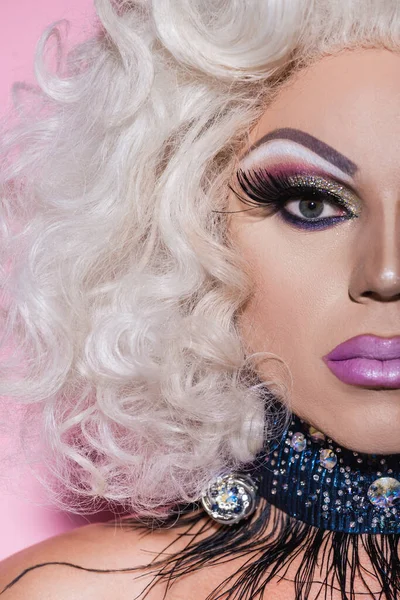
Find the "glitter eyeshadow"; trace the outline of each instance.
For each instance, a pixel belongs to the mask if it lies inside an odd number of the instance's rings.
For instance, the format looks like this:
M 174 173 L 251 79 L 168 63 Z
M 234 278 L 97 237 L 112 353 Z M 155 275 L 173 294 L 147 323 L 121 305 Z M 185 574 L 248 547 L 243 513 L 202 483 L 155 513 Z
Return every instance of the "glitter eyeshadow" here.
M 334 181 L 332 181 L 320 176 L 304 174 L 306 175 L 294 175 L 288 177 L 288 181 L 295 189 L 296 185 L 300 188 L 307 187 L 316 189 L 317 191 L 326 192 L 334 197 L 335 200 L 341 200 L 351 213 L 352 212 L 356 217 L 360 209 L 360 201 L 355 194 L 346 187 Z

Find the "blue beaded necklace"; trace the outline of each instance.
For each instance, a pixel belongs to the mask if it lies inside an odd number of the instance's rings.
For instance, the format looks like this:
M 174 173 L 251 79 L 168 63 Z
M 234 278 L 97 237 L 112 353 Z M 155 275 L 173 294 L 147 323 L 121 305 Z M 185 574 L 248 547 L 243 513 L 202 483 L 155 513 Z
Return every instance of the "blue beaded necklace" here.
M 322 529 L 353 533 L 400 533 L 400 454 L 382 455 L 358 453 L 342 447 L 294 415 L 290 424 L 277 444 L 264 457 L 264 466 L 261 461 L 259 477 L 259 494 L 284 512 L 304 522 Z

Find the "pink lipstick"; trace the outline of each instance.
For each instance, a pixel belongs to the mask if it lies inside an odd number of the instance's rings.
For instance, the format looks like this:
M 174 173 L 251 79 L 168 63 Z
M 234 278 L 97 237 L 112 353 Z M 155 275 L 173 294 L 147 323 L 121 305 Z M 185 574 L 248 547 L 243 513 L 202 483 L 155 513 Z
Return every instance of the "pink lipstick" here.
M 323 357 L 324 362 L 335 376 L 342 381 L 351 385 L 393 389 L 400 388 L 400 336 L 385 338 L 373 335 L 359 335 L 344 342 L 333 349 L 330 353 Z

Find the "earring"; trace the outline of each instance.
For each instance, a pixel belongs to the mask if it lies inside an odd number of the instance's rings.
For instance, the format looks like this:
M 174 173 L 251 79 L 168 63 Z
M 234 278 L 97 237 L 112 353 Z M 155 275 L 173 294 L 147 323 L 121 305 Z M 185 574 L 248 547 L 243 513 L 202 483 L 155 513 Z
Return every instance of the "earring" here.
M 230 525 L 250 516 L 255 511 L 257 504 L 257 485 L 253 479 L 248 475 L 237 473 L 232 473 L 227 475 L 218 477 L 215 481 L 211 482 L 208 488 L 203 494 L 201 498 L 202 505 L 206 513 L 217 522 Z

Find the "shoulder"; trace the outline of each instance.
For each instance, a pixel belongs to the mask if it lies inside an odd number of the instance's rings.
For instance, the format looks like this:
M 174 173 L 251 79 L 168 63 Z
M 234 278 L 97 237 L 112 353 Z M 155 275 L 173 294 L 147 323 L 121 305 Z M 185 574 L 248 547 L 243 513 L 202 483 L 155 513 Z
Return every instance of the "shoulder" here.
M 146 572 L 145 568 L 158 553 L 163 551 L 178 536 L 174 530 L 154 530 L 148 535 L 143 535 L 143 530 L 129 528 L 107 523 L 85 526 L 30 547 L 14 555 L 0 563 L 0 600 L 72 600 L 125 600 L 141 593 L 152 580 L 153 576 Z M 163 597 L 163 588 L 160 584 L 148 597 L 148 600 L 157 600 Z

